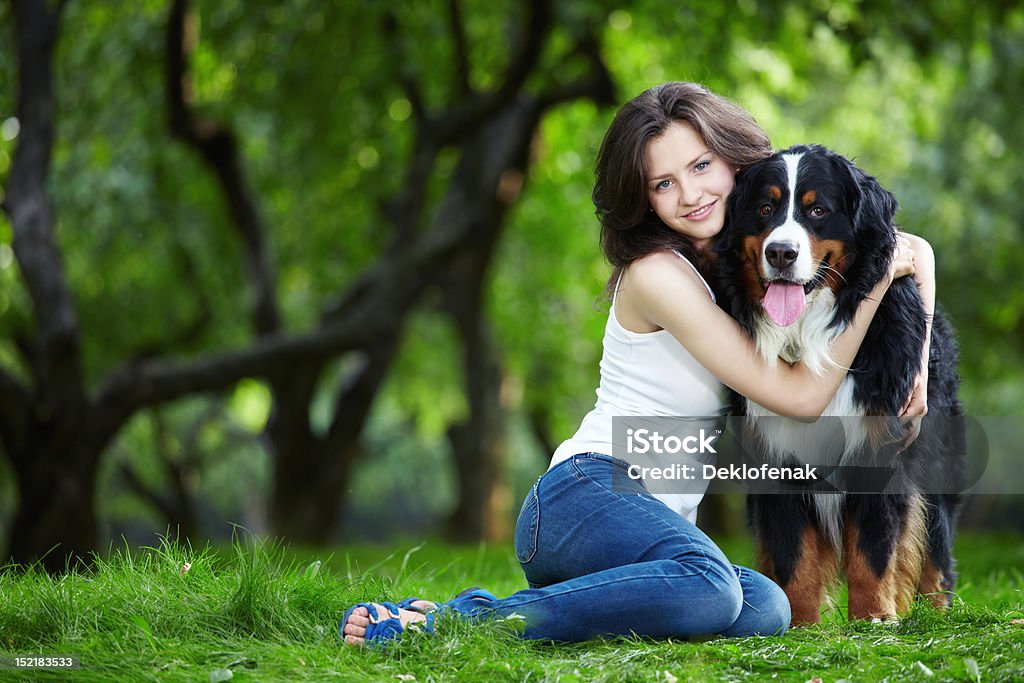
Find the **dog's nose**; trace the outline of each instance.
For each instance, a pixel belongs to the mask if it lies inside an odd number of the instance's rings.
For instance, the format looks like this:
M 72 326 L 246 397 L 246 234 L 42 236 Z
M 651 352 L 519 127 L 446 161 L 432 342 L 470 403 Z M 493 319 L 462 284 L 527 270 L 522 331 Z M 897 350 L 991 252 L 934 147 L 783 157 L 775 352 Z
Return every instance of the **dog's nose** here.
M 787 241 L 779 241 L 768 244 L 765 248 L 765 255 L 769 264 L 775 268 L 782 269 L 789 267 L 795 262 L 799 254 L 798 247 L 795 243 Z

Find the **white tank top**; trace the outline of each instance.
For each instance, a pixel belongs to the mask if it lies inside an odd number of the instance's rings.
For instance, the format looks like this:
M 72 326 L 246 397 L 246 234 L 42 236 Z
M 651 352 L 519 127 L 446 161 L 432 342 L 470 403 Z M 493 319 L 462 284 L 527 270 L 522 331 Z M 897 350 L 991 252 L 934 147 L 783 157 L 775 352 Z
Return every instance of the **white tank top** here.
M 615 315 L 614 295 L 603 339 L 603 351 L 600 363 L 600 380 L 595 407 L 585 416 L 575 435 L 561 444 L 555 451 L 549 469 L 576 454 L 591 452 L 613 455 L 628 461 L 621 453 L 612 451 L 612 416 L 710 417 L 723 415 L 727 408 L 723 385 L 708 371 L 666 330 L 638 334 L 622 327 Z M 653 494 L 690 521 L 695 523 L 697 507 L 703 496 L 703 488 L 699 493 Z M 676 251 L 675 254 L 693 268 L 714 300 L 714 293 L 692 263 Z M 637 465 L 650 466 L 652 461 L 648 457 Z

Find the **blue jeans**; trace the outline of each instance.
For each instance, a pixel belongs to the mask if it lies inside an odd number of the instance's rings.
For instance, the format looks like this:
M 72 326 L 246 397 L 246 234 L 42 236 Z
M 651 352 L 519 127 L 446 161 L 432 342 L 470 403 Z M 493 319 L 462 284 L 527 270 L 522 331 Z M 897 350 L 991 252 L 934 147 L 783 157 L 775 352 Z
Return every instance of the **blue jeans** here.
M 524 638 L 560 641 L 583 641 L 596 636 L 635 635 L 659 638 L 710 635 L 739 636 L 783 634 L 790 622 L 790 606 L 782 589 L 758 572 L 731 565 L 719 548 L 700 529 L 650 495 L 641 483 L 619 474 L 612 489 L 612 468 L 626 468 L 626 463 L 608 456 L 593 453 L 573 456 L 545 473 L 530 490 L 522 507 L 515 531 L 515 550 L 530 587 L 494 603 L 463 611 L 474 615 L 493 611 L 504 616 L 514 613 L 525 616 Z

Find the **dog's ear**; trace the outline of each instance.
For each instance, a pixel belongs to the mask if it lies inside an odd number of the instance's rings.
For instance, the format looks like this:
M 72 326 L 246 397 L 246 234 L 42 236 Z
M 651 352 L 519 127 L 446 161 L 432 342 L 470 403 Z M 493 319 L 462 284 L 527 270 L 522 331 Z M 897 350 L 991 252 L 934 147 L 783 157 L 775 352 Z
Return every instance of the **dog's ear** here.
M 891 235 L 891 239 L 895 241 L 895 227 L 894 220 L 898 207 L 898 203 L 894 195 L 880 185 L 875 177 L 868 175 L 851 163 L 849 167 L 858 189 L 858 200 L 855 205 L 853 216 L 853 223 L 856 231 L 866 231 L 872 235 Z
M 882 187 L 874 177 L 868 175 L 844 157 L 835 155 L 832 162 L 843 167 L 843 172 L 849 185 L 846 189 L 847 196 L 852 198 L 849 214 L 854 234 L 854 250 L 850 255 L 850 266 L 846 272 L 849 286 L 840 293 L 840 298 L 849 297 L 858 300 L 866 295 L 883 276 L 888 269 L 893 256 L 896 239 L 895 215 L 899 204 L 893 195 Z M 852 311 L 855 307 L 851 306 L 844 309 Z
M 892 232 L 895 240 L 894 218 L 898 208 L 898 203 L 894 195 L 882 187 L 874 177 L 868 175 L 846 158 L 833 152 L 829 152 L 829 159 L 843 184 L 843 196 L 852 199 L 851 205 L 847 207 L 851 223 L 856 231 L 866 230 L 871 231 Z
M 898 207 L 898 203 L 894 195 L 882 187 L 874 177 L 866 175 L 863 171 L 856 169 L 860 177 L 861 201 L 855 219 L 856 226 L 871 228 L 876 227 L 883 228 L 885 232 L 895 234 L 895 225 L 894 220 Z

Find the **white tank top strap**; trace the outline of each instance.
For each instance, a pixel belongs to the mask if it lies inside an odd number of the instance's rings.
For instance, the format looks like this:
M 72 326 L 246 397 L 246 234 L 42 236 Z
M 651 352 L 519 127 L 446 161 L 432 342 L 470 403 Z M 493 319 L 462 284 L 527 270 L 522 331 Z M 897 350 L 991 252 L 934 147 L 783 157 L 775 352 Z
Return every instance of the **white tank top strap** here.
M 716 301 L 715 293 L 694 264 L 678 250 L 673 249 L 672 252 L 679 258 L 692 268 L 706 288 L 713 301 Z M 612 295 L 612 306 L 614 306 L 617 293 L 620 287 L 623 274 L 621 271 L 616 282 L 615 288 Z
M 676 255 L 692 268 L 706 288 L 713 301 L 716 300 L 714 292 L 695 265 L 681 253 L 677 250 L 672 250 L 675 255 Z

